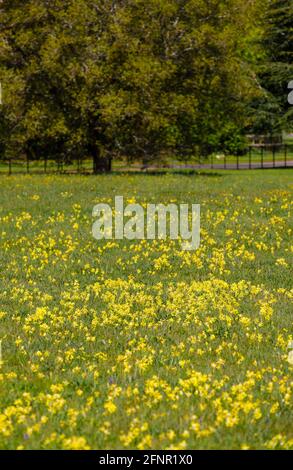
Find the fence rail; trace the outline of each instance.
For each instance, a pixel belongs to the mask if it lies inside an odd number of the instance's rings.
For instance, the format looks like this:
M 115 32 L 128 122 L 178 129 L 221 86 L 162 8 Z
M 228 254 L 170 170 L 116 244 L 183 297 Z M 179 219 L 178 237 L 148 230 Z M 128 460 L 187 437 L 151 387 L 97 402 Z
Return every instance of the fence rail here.
M 113 171 L 133 171 L 167 169 L 214 169 L 229 170 L 252 169 L 281 168 L 288 168 L 293 167 L 293 143 L 291 144 L 255 144 L 248 147 L 244 155 L 228 156 L 230 155 L 212 155 L 207 158 L 199 158 L 184 162 L 180 161 L 171 161 L 165 162 L 159 165 L 152 164 L 146 167 L 138 163 L 131 164 L 121 161 L 113 162 Z M 0 173 L 12 174 L 19 173 L 41 173 L 45 174 L 49 173 L 70 174 L 89 174 L 93 172 L 93 161 L 89 159 L 81 159 L 68 162 L 61 160 L 53 160 L 48 158 L 36 160 L 22 159 L 12 159 L 0 159 Z

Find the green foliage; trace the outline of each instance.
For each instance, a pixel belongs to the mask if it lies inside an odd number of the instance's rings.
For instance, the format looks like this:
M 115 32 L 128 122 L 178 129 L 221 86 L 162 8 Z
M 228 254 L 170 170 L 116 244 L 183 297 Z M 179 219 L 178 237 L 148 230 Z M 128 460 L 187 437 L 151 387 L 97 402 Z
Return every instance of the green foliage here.
M 147 6 L 143 0 L 103 0 L 96 2 L 89 0 L 55 0 L 48 2 L 41 0 L 14 1 L 3 0 L 1 4 L 1 20 L 0 45 L 1 53 L 0 70 L 4 93 L 0 119 L 1 144 L 6 155 L 13 156 L 28 154 L 32 159 L 48 155 L 69 159 L 92 155 L 96 161 L 102 157 L 127 155 L 128 159 L 141 158 L 147 162 L 172 152 L 183 158 L 198 152 L 205 155 L 211 151 L 211 140 L 221 141 L 221 130 L 230 127 L 242 128 L 245 123 L 245 106 L 255 87 L 252 72 L 254 38 L 256 1 L 236 0 L 149 0 Z
M 267 2 L 268 7 L 264 16 L 264 33 L 262 37 L 262 44 L 267 57 L 263 57 L 259 65 L 258 75 L 260 84 L 264 90 L 264 94 L 252 104 L 252 111 L 254 115 L 254 123 L 253 130 L 258 133 L 262 134 L 267 133 L 274 134 L 286 129 L 292 129 L 292 120 L 293 114 L 287 100 L 288 94 L 288 84 L 293 76 L 293 4 L 291 0 L 274 0 Z

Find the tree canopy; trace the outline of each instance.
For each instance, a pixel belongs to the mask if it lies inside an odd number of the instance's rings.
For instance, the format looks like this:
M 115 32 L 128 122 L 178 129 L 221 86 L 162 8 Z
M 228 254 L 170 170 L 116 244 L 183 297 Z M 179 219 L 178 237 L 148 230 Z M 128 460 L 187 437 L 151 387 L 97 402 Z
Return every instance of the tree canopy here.
M 130 159 L 140 158 L 146 162 L 171 153 L 181 159 L 197 153 L 204 155 L 219 149 L 236 151 L 241 147 L 243 130 L 248 122 L 247 107 L 253 96 L 260 92 L 255 70 L 258 54 L 257 36 L 259 29 L 259 2 L 255 0 L 114 0 L 21 0 L 2 0 L 0 4 L 1 14 L 0 45 L 0 78 L 3 89 L 3 105 L 0 111 L 0 140 L 3 155 L 29 154 L 32 159 L 47 155 L 68 159 L 92 155 L 99 170 L 98 161 L 104 157 L 125 156 Z
M 283 130 L 292 129 L 293 108 L 289 106 L 288 99 L 288 85 L 293 77 L 293 4 L 291 0 L 268 0 L 265 5 L 265 12 L 263 22 L 263 33 L 260 41 L 263 48 L 263 55 L 259 61 L 258 68 L 258 79 L 264 93 L 252 103 L 252 109 L 255 114 L 253 129 L 259 133 L 279 133 Z

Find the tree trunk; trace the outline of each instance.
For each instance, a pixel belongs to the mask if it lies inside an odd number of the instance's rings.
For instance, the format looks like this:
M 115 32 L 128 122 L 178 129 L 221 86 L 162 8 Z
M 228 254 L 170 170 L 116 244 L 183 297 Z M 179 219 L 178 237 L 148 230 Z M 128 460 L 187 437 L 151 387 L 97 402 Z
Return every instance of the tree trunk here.
M 93 173 L 96 174 L 100 173 L 111 172 L 112 162 L 112 158 L 102 157 L 100 155 L 99 149 L 95 147 L 96 148 L 91 148 L 91 153 L 93 156 Z

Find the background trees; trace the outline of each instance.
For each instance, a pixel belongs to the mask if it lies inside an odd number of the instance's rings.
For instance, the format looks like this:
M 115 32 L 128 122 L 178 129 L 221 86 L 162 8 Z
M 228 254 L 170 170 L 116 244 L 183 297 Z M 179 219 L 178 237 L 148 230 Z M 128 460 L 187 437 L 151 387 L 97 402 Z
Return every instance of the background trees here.
M 120 2 L 111 18 L 114 32 L 109 61 L 114 79 L 102 100 L 104 105 L 102 114 L 106 119 L 111 142 L 116 136 L 118 148 L 131 158 L 140 155 L 147 161 L 169 151 L 185 158 L 196 152 L 205 154 L 218 147 L 223 147 L 223 136 L 229 127 L 231 134 L 243 126 L 245 119 L 243 110 L 254 88 L 250 57 L 244 53 L 252 44 L 254 26 L 253 19 L 256 3 L 239 0 L 218 1 L 182 0 L 151 0 L 147 2 L 135 1 Z
M 2 1 L 1 63 L 1 70 L 4 93 L 4 103 L 1 122 L 5 151 L 12 154 L 26 152 L 31 156 L 54 155 L 62 157 L 72 158 L 90 153 L 97 160 L 104 136 L 99 117 L 99 98 L 103 92 L 108 75 L 104 69 L 104 48 L 102 44 L 105 20 L 103 10 L 97 11 L 94 3 L 81 0 L 55 0 L 48 2 L 33 0 L 24 2 L 6 0 Z
M 4 0 L 0 3 L 1 15 L 0 47 L 1 51 L 0 69 L 4 104 L 1 110 L 0 125 L 2 153 L 13 156 L 26 153 L 33 159 L 46 155 L 66 159 L 93 156 L 95 170 L 106 169 L 105 163 L 108 156 L 126 156 L 130 159 L 141 158 L 145 163 L 172 153 L 179 158 L 186 158 L 197 153 L 205 155 L 217 150 L 237 152 L 243 144 L 243 130 L 247 123 L 247 105 L 259 88 L 254 71 L 256 58 L 256 36 L 258 32 L 259 2 L 255 0 L 129 0 L 49 0 Z
M 263 47 L 263 55 L 260 57 L 258 69 L 258 79 L 264 93 L 252 104 L 252 109 L 255 114 L 253 129 L 256 133 L 266 134 L 268 133 L 272 134 L 279 133 L 283 130 L 292 128 L 293 109 L 289 106 L 287 98 L 288 94 L 287 86 L 293 75 L 293 4 L 291 0 L 270 0 L 265 3 L 263 22 L 263 32 L 261 40 L 261 44 Z

